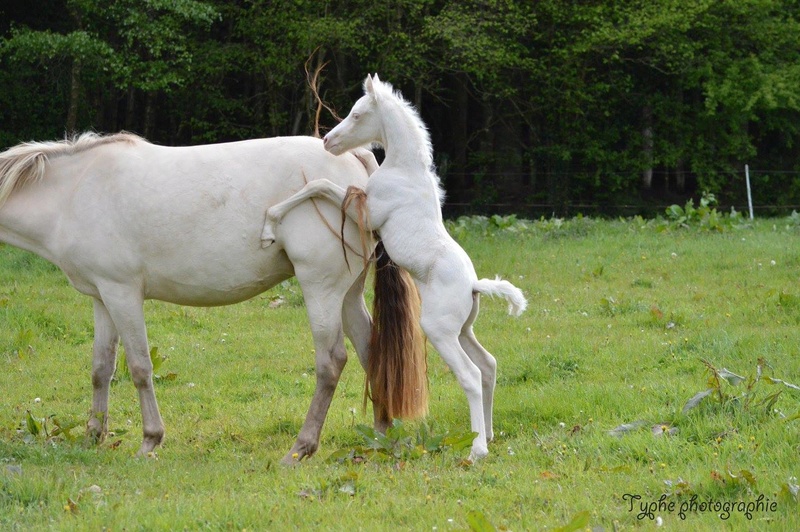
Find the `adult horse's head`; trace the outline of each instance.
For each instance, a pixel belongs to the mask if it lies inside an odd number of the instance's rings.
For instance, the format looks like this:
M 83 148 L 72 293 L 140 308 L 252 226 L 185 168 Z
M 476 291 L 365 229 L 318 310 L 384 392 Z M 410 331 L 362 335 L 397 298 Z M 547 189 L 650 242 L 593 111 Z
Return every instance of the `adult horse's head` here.
M 339 155 L 349 150 L 368 145 L 374 142 L 383 143 L 382 124 L 382 118 L 377 108 L 384 88 L 391 94 L 391 86 L 380 81 L 377 74 L 373 76 L 368 75 L 364 83 L 364 96 L 357 101 L 346 118 L 329 132 L 323 139 L 325 149 L 331 153 Z

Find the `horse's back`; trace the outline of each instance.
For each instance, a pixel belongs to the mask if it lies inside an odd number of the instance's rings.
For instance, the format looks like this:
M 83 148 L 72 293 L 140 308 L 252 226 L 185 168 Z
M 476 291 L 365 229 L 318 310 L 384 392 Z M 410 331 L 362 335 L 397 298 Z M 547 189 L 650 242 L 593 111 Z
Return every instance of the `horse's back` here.
M 188 147 L 161 147 L 144 142 L 107 144 L 75 156 L 53 158 L 41 186 L 45 187 L 48 179 L 69 184 L 60 188 L 60 211 L 51 240 L 51 254 L 80 291 L 96 295 L 98 281 L 140 283 L 146 297 L 193 305 L 225 304 L 250 298 L 294 274 L 293 264 L 280 247 L 261 249 L 260 236 L 266 209 L 304 186 L 304 174 L 310 179 L 323 177 L 342 184 L 364 185 L 368 174 L 356 157 L 337 158 L 325 152 L 319 139 L 304 137 L 287 137 Z M 308 251 L 318 254 L 325 264 L 326 253 L 341 252 L 341 247 L 316 236 L 328 230 L 312 206 L 302 206 L 298 215 L 304 220 Z

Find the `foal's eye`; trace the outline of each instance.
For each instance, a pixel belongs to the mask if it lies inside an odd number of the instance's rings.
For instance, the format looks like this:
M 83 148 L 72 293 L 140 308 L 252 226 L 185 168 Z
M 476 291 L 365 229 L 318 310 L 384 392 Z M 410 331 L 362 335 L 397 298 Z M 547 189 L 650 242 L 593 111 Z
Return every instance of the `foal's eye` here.
M 358 120 L 360 118 L 360 114 L 358 113 L 354 113 L 352 117 L 354 120 Z

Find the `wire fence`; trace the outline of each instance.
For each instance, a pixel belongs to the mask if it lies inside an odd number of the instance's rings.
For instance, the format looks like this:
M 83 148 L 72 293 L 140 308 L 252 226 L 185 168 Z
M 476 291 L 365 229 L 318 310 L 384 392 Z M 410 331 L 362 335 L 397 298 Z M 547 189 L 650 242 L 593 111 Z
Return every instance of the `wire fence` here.
M 686 181 L 680 184 L 685 188 L 679 190 L 675 172 L 654 171 L 653 175 L 656 179 L 649 190 L 640 190 L 639 197 L 620 195 L 622 202 L 607 198 L 598 201 L 570 200 L 570 187 L 588 182 L 593 176 L 586 172 L 561 171 L 557 172 L 542 172 L 534 177 L 534 182 L 538 184 L 537 196 L 547 196 L 541 189 L 548 183 L 561 180 L 568 184 L 556 195 L 557 201 L 522 200 L 494 201 L 482 201 L 478 187 L 487 185 L 508 188 L 503 182 L 518 182 L 530 176 L 520 173 L 483 173 L 480 178 L 486 180 L 466 193 L 475 195 L 477 199 L 464 201 L 446 201 L 443 214 L 449 218 L 467 215 L 515 214 L 524 218 L 534 219 L 542 217 L 566 217 L 578 215 L 601 217 L 636 216 L 653 217 L 664 214 L 665 210 L 676 204 L 681 205 L 690 200 L 699 200 L 703 193 L 694 174 L 685 173 Z M 766 170 L 749 168 L 753 215 L 763 217 L 777 217 L 790 215 L 794 211 L 800 211 L 800 171 L 784 170 Z M 718 202 L 713 206 L 720 212 L 729 212 L 733 209 L 749 216 L 750 206 L 748 201 L 747 178 L 744 170 L 737 172 L 718 173 L 716 178 L 726 181 L 716 195 Z M 641 176 L 628 173 L 613 174 L 615 179 L 629 180 L 633 183 L 642 183 Z M 583 194 L 589 197 L 593 194 Z

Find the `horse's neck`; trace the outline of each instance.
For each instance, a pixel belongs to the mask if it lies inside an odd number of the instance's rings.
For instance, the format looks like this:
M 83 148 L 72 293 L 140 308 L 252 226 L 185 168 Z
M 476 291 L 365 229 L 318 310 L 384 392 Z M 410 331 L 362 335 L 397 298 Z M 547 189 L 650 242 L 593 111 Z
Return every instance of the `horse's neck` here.
M 435 196 L 439 202 L 442 194 L 438 180 L 432 170 L 432 162 L 430 145 L 427 140 L 427 133 L 418 131 L 421 124 L 409 116 L 409 111 L 394 103 L 387 106 L 385 113 L 382 142 L 385 150 L 385 158 L 381 166 L 394 169 L 415 185 L 426 189 L 433 188 Z
M 39 200 L 29 193 L 29 189 L 40 187 L 38 183 L 28 184 L 26 189 L 16 191 L 0 209 L 0 241 L 36 254 L 52 262 L 54 257 L 48 244 L 52 241 L 52 235 L 57 225 L 57 213 L 52 203 L 44 200 Z
M 405 109 L 398 103 L 393 102 L 386 105 L 382 112 L 384 113 L 382 142 L 384 146 L 386 156 L 384 162 L 397 167 L 420 168 L 428 171 L 431 165 L 430 148 L 426 141 L 426 136 L 418 131 L 419 124 L 410 116 L 409 111 Z

